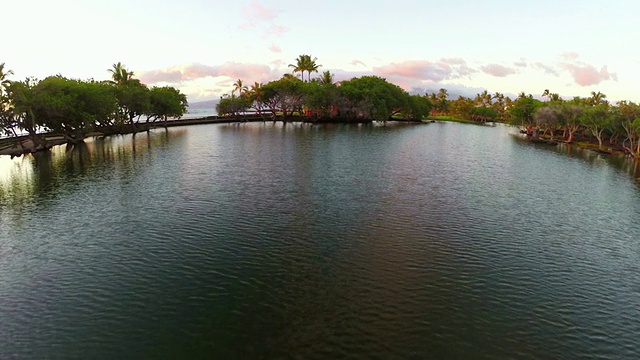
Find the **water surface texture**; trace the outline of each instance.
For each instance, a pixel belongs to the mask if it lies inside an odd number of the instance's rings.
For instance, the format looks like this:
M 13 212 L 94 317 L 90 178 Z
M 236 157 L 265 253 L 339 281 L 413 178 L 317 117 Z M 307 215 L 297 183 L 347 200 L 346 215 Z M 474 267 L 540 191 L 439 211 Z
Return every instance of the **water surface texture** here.
M 533 145 L 519 140 L 508 127 L 486 127 L 440 123 L 424 125 L 291 125 L 257 123 L 194 126 L 92 141 L 82 148 L 17 159 L 0 158 L 0 358 L 193 358 L 472 358 L 639 358 L 640 350 L 640 189 L 624 162 L 568 149 Z

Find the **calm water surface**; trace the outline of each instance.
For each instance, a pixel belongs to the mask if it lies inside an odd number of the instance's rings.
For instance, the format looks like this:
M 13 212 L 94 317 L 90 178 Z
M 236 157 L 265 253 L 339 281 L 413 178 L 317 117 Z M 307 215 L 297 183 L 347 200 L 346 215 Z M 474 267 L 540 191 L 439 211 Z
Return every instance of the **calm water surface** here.
M 457 124 L 366 126 L 326 125 L 256 124 L 195 126 L 92 141 L 85 148 L 17 159 L 0 158 L 0 358 L 163 358 L 167 357 L 266 358 L 640 358 L 640 189 L 624 161 L 564 148 L 541 147 L 520 141 L 508 127 L 482 127 Z

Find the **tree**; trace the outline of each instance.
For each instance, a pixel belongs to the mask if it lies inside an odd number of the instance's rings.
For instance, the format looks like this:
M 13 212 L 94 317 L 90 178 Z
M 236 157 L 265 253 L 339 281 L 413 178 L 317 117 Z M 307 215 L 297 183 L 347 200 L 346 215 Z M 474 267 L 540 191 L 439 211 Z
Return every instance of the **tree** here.
M 512 104 L 512 105 L 509 109 L 510 122 L 512 125 L 521 126 L 527 129 L 527 133 L 537 137 L 537 133 L 534 128 L 535 121 L 534 120 L 534 115 L 536 111 L 542 104 L 540 101 L 533 99 L 533 95 L 525 95 L 523 91 Z
M 108 84 L 94 81 L 83 81 L 65 78 L 61 76 L 51 76 L 39 82 L 34 88 L 35 97 L 31 107 L 36 118 L 41 119 L 43 126 L 51 131 L 63 135 L 67 141 L 74 144 L 83 142 L 86 134 L 95 129 L 97 124 L 107 124 L 116 110 L 116 99 L 113 87 Z
M 550 138 L 553 139 L 555 134 L 555 130 L 559 127 L 563 120 L 563 112 L 561 107 L 557 106 L 548 105 L 540 107 L 535 113 L 534 116 L 534 122 L 537 128 L 543 130 L 543 134 L 549 133 Z
M 640 106 L 632 102 L 626 101 L 622 101 L 618 103 L 617 119 L 626 134 L 626 138 L 623 145 L 627 151 L 635 157 L 640 157 L 640 127 L 637 126 L 640 124 Z M 624 145 L 628 140 L 629 146 Z
M 405 114 L 408 118 L 416 120 L 422 120 L 429 115 L 432 107 L 431 103 L 427 96 L 415 95 L 410 95 L 408 103 L 408 109 Z
M 607 96 L 604 94 L 598 91 L 599 92 L 591 91 L 591 96 L 588 100 L 589 105 L 595 106 L 600 105 L 608 105 L 608 101 L 605 100 Z
M 333 74 L 330 73 L 330 71 L 325 71 L 321 74 L 323 75 L 320 77 L 319 81 L 321 84 L 326 85 L 333 84 L 334 78 Z
M 237 79 L 237 81 L 233 84 L 234 88 L 234 91 L 238 91 L 238 96 L 241 97 L 243 93 L 243 90 L 245 93 L 248 89 L 247 86 L 244 85 L 242 80 L 241 79 Z
M 293 72 L 301 72 L 301 80 L 305 81 L 304 80 L 304 72 L 307 71 L 308 73 L 309 81 L 311 81 L 310 77 L 312 72 L 318 72 L 320 65 L 316 63 L 317 58 L 312 59 L 310 55 L 302 54 L 296 58 L 296 64 L 289 64 L 288 66 L 293 68 Z
M 6 88 L 10 85 L 10 81 L 6 78 L 14 73 L 10 70 L 5 70 L 5 63 L 1 63 L 0 66 L 0 133 L 3 133 L 7 136 L 12 136 L 16 137 L 18 136 L 16 131 L 18 124 L 12 110 L 10 100 Z M 22 146 L 21 141 L 20 144 Z
M 124 65 L 120 62 L 112 65 L 113 68 L 106 70 L 111 73 L 112 79 L 111 83 L 115 84 L 120 85 L 124 84 L 133 78 L 134 73 L 132 71 L 128 71 Z
M 470 114 L 470 119 L 477 121 L 486 122 L 495 121 L 497 114 L 493 108 L 489 107 L 480 106 L 476 106 L 471 109 Z
M 446 89 L 442 88 L 441 88 L 437 94 L 436 97 L 436 101 L 435 105 L 438 110 L 441 114 L 446 114 L 448 111 L 448 93 Z
M 167 121 L 169 117 L 175 118 L 179 118 L 183 116 L 187 109 L 188 104 L 186 96 L 173 87 L 166 86 L 164 87 L 153 87 L 149 93 L 149 108 L 148 119 L 152 118 L 157 119 L 163 119 L 166 127 Z
M 32 142 L 34 148 L 38 148 L 41 144 L 41 136 L 39 136 L 38 131 L 43 124 L 41 119 L 37 117 L 34 111 L 36 100 L 35 88 L 39 81 L 32 78 L 28 78 L 22 81 L 11 81 L 5 84 L 4 88 L 7 101 L 10 107 L 11 126 L 26 131 L 28 137 Z
M 572 104 L 564 103 L 561 105 L 563 114 L 562 119 L 562 125 L 564 128 L 565 136 L 563 137 L 567 138 L 567 142 L 569 143 L 573 142 L 574 134 L 580 129 L 581 123 L 581 118 L 584 107 L 578 105 Z
M 594 137 L 598 140 L 599 145 L 599 149 L 602 149 L 603 141 L 603 134 L 604 130 L 608 128 L 611 124 L 611 116 L 605 104 L 599 104 L 594 106 L 585 108 L 583 112 L 582 119 L 583 126 L 591 132 Z
M 134 124 L 139 121 L 142 116 L 150 113 L 150 95 L 148 87 L 140 82 L 138 79 L 128 79 L 130 80 L 116 86 L 116 94 L 119 111 L 118 112 L 119 115 L 117 120 L 120 122 L 127 121 L 132 127 L 132 129 L 135 133 Z
M 409 96 L 406 92 L 396 85 L 389 83 L 385 79 L 375 76 L 365 76 L 342 82 L 338 89 L 345 101 L 346 113 L 347 118 L 363 118 L 369 120 L 387 121 L 390 117 L 399 112 L 409 109 Z
M 239 116 L 248 110 L 250 106 L 250 99 L 247 97 L 241 97 L 237 96 L 233 93 L 230 95 L 223 95 L 220 100 L 220 101 L 216 106 L 216 110 L 219 115 L 226 116 Z

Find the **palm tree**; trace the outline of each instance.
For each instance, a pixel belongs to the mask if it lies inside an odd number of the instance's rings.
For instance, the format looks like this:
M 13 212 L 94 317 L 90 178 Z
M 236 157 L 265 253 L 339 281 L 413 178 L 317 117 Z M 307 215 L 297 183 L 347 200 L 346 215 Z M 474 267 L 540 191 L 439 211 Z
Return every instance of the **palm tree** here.
M 550 98 L 550 94 L 551 94 L 549 90 L 550 89 L 545 89 L 542 95 L 542 97 L 547 97 L 548 101 Z
M 296 60 L 296 64 L 289 64 L 288 66 L 293 68 L 292 72 L 295 74 L 296 72 L 300 72 L 301 74 L 301 79 L 304 80 L 304 71 L 306 70 L 304 64 L 304 59 L 306 55 L 300 55 Z
M 333 84 L 334 77 L 333 74 L 330 73 L 330 71 L 324 71 L 322 74 L 322 75 L 319 80 L 321 84 L 326 85 Z
M 239 79 L 233 84 L 234 88 L 234 91 L 238 90 L 238 96 L 241 97 L 244 90 L 245 92 L 248 90 L 247 86 L 244 85 L 242 80 L 240 79 Z
M 112 74 L 112 79 L 113 79 L 112 83 L 119 85 L 123 84 L 131 80 L 134 74 L 133 72 L 127 70 L 125 66 L 120 62 L 116 63 L 118 64 L 113 64 L 112 68 L 107 70 Z
M 607 105 L 608 101 L 605 100 L 607 96 L 599 91 L 598 92 L 592 91 L 591 94 L 591 98 L 589 99 L 589 103 L 594 106 L 596 105 L 603 104 Z
M 315 58 L 311 59 L 311 57 L 307 55 L 307 57 L 305 63 L 305 69 L 308 73 L 308 77 L 309 83 L 311 80 L 311 72 L 318 72 L 319 67 L 323 66 L 316 63 L 317 58 Z
M 301 74 L 301 80 L 305 81 L 304 80 L 304 72 L 307 71 L 309 75 L 308 76 L 309 81 L 311 80 L 310 77 L 311 72 L 318 72 L 318 68 L 322 66 L 316 63 L 317 58 L 312 59 L 310 55 L 302 54 L 296 58 L 296 64 L 289 64 L 288 66 L 293 68 L 293 73 L 300 72 Z
M 7 70 L 5 73 L 4 66 L 5 68 L 5 63 L 1 63 L 0 66 L 0 85 L 3 86 L 7 84 L 9 80 L 5 79 L 9 76 L 14 74 L 12 70 Z

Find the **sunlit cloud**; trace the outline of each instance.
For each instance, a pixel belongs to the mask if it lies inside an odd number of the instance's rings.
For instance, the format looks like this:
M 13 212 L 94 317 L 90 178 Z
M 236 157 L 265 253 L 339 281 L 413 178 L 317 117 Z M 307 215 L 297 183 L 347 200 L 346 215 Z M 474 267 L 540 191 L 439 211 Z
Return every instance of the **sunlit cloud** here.
M 581 86 L 587 86 L 599 84 L 601 81 L 612 80 L 617 81 L 618 79 L 616 73 L 610 73 L 607 68 L 607 66 L 602 66 L 599 70 L 592 65 L 575 63 L 565 63 L 561 66 L 570 73 L 576 83 Z
M 169 68 L 144 72 L 139 75 L 139 79 L 144 83 L 148 84 L 167 83 L 180 83 L 208 77 L 219 77 L 223 76 L 233 79 L 245 79 L 249 81 L 267 81 L 272 79 L 274 72 L 269 66 L 262 64 L 251 64 L 228 62 L 221 65 L 212 66 L 197 63 L 177 66 Z
M 496 77 L 505 77 L 509 75 L 515 74 L 517 72 L 513 69 L 499 64 L 488 64 L 484 66 L 483 65 L 480 69 L 485 73 Z
M 456 61 L 452 64 L 443 61 L 433 62 L 426 60 L 410 60 L 399 63 L 392 63 L 378 67 L 374 67 L 373 72 L 378 75 L 383 76 L 391 76 L 409 79 L 414 79 L 432 81 L 442 81 L 448 79 L 453 79 L 468 75 L 476 70 L 467 67 L 465 62 Z

